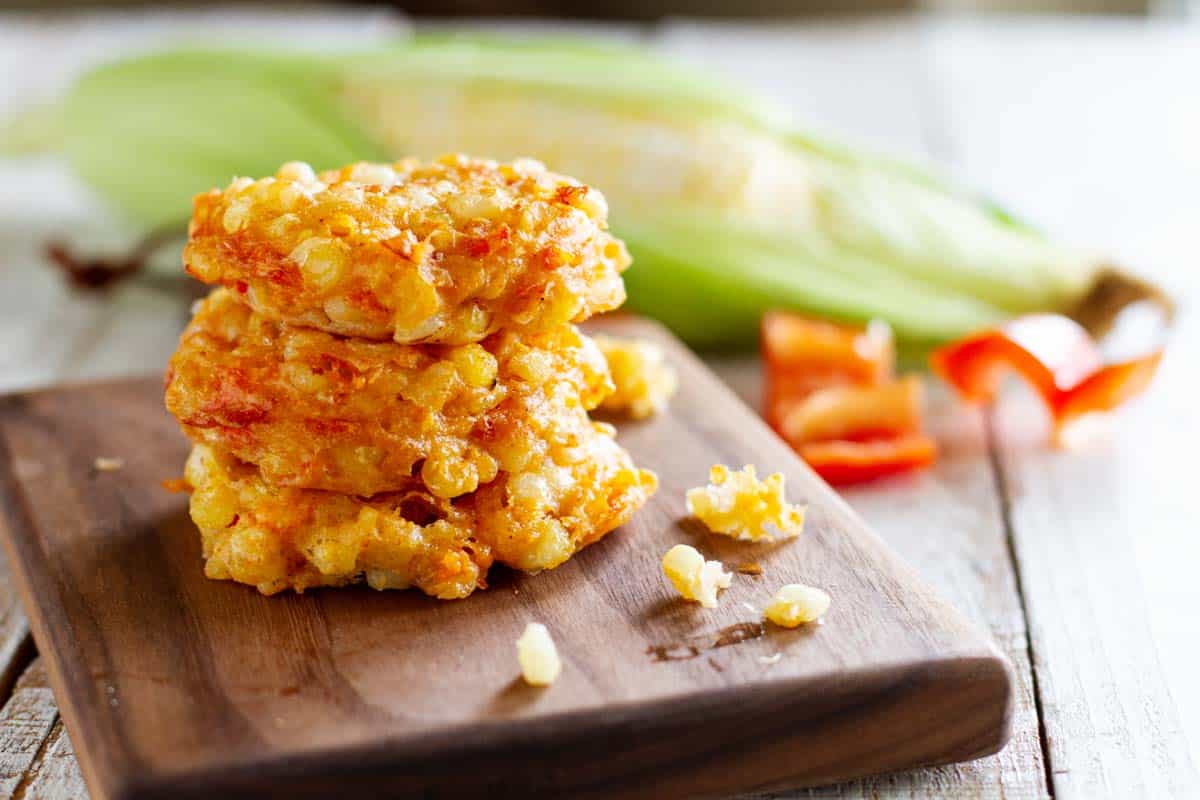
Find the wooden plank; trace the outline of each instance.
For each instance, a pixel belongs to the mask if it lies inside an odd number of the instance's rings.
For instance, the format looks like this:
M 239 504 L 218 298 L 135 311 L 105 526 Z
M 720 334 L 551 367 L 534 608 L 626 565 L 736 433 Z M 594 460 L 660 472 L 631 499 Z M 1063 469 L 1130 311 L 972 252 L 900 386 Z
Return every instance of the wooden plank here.
M 31 768 L 40 757 L 54 729 L 58 714 L 52 693 L 46 681 L 44 670 L 34 667 L 26 671 L 17 684 L 13 693 L 0 712 L 0 797 L 11 798 L 25 793 Z
M 1039 798 L 1048 796 L 1044 770 L 1025 623 L 1006 536 L 1000 499 L 991 462 L 982 414 L 957 402 L 944 388 L 931 383 L 926 415 L 930 430 L 942 448 L 938 463 L 927 472 L 843 490 L 846 501 L 938 591 L 969 618 L 989 632 L 1014 665 L 1017 685 L 1012 738 L 1001 754 L 972 762 L 825 787 L 790 796 L 833 798 L 915 798 L 950 795 L 965 798 Z M 762 380 L 759 359 L 727 358 L 710 360 L 717 374 L 754 408 L 758 406 Z
M 30 800 L 86 800 L 88 793 L 51 691 L 47 673 L 41 661 L 36 659 L 23 673 L 13 694 L 0 712 L 0 796 Z
M 1193 363 L 1200 338 L 1190 311 L 1179 321 L 1158 379 L 1146 397 L 1117 416 L 1109 435 L 1078 451 L 1056 452 L 1045 447 L 1044 413 L 1023 391 L 1003 399 L 992 421 L 1028 616 L 1054 793 L 1061 798 L 1194 796 L 1200 739 L 1200 692 L 1195 681 L 1194 643 L 1200 632 L 1193 569 L 1200 552 L 1191 521 L 1192 497 L 1185 475 L 1200 440 L 1191 403 L 1198 387 Z M 1194 260 L 1200 204 L 1194 192 L 1200 166 L 1193 144 L 1200 135 L 1200 114 L 1178 98 L 1194 95 L 1194 76 L 1200 73 L 1200 33 L 1161 27 L 1012 22 L 985 30 L 962 22 L 938 28 L 930 51 L 952 125 L 954 150 L 966 175 L 1014 201 L 1061 237 L 1101 248 L 1163 280 L 1174 289 L 1186 310 L 1200 298 L 1200 275 L 1177 266 Z M 1071 69 L 1063 68 L 1064 37 L 1070 36 Z
M 107 798 L 137 789 L 143 796 L 248 795 L 263 788 L 318 792 L 370 786 L 372 792 L 470 791 L 485 782 L 491 791 L 643 796 L 652 774 L 657 797 L 817 783 L 919 763 L 954 761 L 993 752 L 1005 739 L 1013 692 L 1007 665 L 992 645 L 935 595 L 682 347 L 658 328 L 630 319 L 611 323 L 623 331 L 659 339 L 680 371 L 682 388 L 669 413 L 622 430 L 625 446 L 662 477 L 660 494 L 623 530 L 552 572 L 507 580 L 460 603 L 439 603 L 413 594 L 345 590 L 266 598 L 245 587 L 203 579 L 194 529 L 184 514 L 184 498 L 163 492 L 156 483 L 177 471 L 187 448 L 161 404 L 158 381 L 111 384 L 12 397 L 3 403 L 3 505 L 23 597 L 34 608 L 33 626 L 94 796 Z M 809 503 L 808 531 L 800 541 L 777 547 L 752 546 L 682 528 L 683 494 L 716 461 L 757 464 L 785 472 L 794 497 Z M 765 577 L 738 579 L 715 610 L 705 612 L 672 598 L 660 573 L 660 554 L 682 540 L 730 562 L 752 557 L 764 565 Z M 825 625 L 807 631 L 759 630 L 747 602 L 760 608 L 777 584 L 800 579 L 823 585 L 837 598 Z M 537 693 L 514 682 L 513 640 L 531 617 L 549 622 L 569 666 L 552 690 Z M 654 658 L 664 644 L 704 649 L 735 629 L 755 634 L 743 642 L 679 660 Z M 125 457 L 124 470 L 96 475 L 90 461 L 99 452 Z M 41 480 L 21 480 L 11 468 L 18 461 L 42 466 Z
M 25 783 L 19 788 L 16 796 L 24 800 L 87 800 L 89 794 L 81 771 L 63 721 L 59 718 L 55 722 L 38 756 L 28 771 Z
M 958 404 L 936 387 L 932 387 L 926 418 L 944 453 L 933 471 L 845 492 L 845 499 L 949 601 L 990 632 L 1013 663 L 1018 686 L 1011 743 L 999 755 L 964 764 L 813 790 L 812 796 L 850 798 L 908 798 L 938 796 L 1032 798 L 1047 794 L 1024 618 L 981 415 Z M 948 143 L 940 108 L 926 72 L 924 27 L 914 21 L 896 20 L 883 23 L 715 25 L 693 23 L 665 25 L 656 44 L 667 52 L 705 64 L 768 93 L 793 110 L 805 126 L 814 125 L 886 150 L 941 156 Z M 758 408 L 762 369 L 756 358 L 713 358 L 708 363 L 753 408 Z

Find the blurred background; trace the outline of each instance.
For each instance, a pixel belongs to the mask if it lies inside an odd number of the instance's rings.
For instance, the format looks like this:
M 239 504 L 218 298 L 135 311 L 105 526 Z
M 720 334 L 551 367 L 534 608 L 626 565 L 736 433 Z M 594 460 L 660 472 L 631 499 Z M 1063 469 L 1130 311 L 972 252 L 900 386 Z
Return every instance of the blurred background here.
M 670 15 L 709 16 L 728 18 L 763 16 L 828 15 L 918 11 L 937 12 L 1063 13 L 1140 15 L 1149 14 L 1184 16 L 1196 7 L 1194 0 L 747 0 L 743 2 L 721 2 L 717 0 L 609 0 L 585 3 L 557 0 L 420 0 L 413 2 L 387 4 L 412 14 L 444 16 L 492 16 L 513 14 L 584 19 L 654 19 Z M 19 9 L 69 9 L 123 6 L 128 8 L 164 5 L 150 0 L 124 0 L 118 3 L 99 0 L 47 0 L 41 3 L 0 0 L 0 7 Z M 207 3 L 177 3 L 171 6 L 203 6 Z

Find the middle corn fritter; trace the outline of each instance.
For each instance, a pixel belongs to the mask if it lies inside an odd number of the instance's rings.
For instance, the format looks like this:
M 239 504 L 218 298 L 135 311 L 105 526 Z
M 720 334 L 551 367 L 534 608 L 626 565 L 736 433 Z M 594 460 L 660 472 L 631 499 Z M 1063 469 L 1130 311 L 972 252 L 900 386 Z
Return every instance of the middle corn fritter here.
M 629 263 L 622 244 L 608 233 L 601 193 L 527 162 L 504 165 L 453 155 L 433 163 L 359 164 L 317 177 L 304 165 L 286 165 L 273 179 L 235 181 L 228 190 L 198 195 L 184 263 L 196 278 L 226 284 L 200 303 L 167 372 L 166 404 L 197 446 L 186 474 L 209 577 L 250 583 L 264 593 L 365 581 L 376 588 L 416 588 L 442 598 L 463 597 L 484 582 L 492 559 L 529 571 L 553 567 L 629 519 L 656 489 L 654 474 L 636 468 L 613 439 L 613 429 L 587 416 L 613 389 L 606 361 L 593 342 L 570 324 L 623 301 L 620 273 Z

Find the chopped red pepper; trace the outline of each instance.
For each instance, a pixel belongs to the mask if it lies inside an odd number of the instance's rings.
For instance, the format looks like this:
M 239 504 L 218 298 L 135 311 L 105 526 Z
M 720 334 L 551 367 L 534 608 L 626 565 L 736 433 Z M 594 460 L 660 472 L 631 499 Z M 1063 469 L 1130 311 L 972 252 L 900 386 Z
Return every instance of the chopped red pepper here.
M 811 442 L 842 440 L 854 441 L 896 436 L 920 429 L 923 391 L 920 380 L 914 375 L 873 386 L 837 386 L 816 390 L 805 396 L 792 399 L 786 405 L 778 429 L 785 439 L 795 447 Z
M 933 441 L 921 433 L 921 381 L 913 376 L 894 380 L 895 349 L 889 329 L 884 325 L 855 327 L 808 319 L 784 312 L 765 314 L 762 324 L 762 345 L 766 377 L 764 414 L 769 424 L 827 481 L 844 484 L 869 480 L 931 463 L 937 454 Z
M 797 400 L 819 389 L 844 385 L 874 385 L 890 378 L 894 370 L 895 348 L 890 329 L 885 325 L 852 327 L 806 318 L 786 312 L 769 312 L 763 316 L 761 327 L 761 345 L 765 367 L 764 407 L 767 423 L 778 430 L 787 411 Z
M 934 441 L 924 434 L 914 433 L 894 437 L 856 441 L 837 440 L 804 444 L 799 449 L 799 453 L 810 466 L 829 483 L 841 485 L 866 481 L 933 464 L 937 451 Z
M 1025 316 L 943 347 L 931 354 L 931 366 L 968 402 L 982 402 L 994 398 L 1005 374 L 1012 371 L 1022 376 L 1039 394 L 1050 412 L 1057 432 L 1061 432 L 1070 422 L 1090 413 L 1110 411 L 1144 390 L 1153 376 L 1161 359 L 1161 349 L 1139 358 L 1106 364 L 1098 346 L 1085 329 L 1069 318 L 1053 314 L 1035 314 Z

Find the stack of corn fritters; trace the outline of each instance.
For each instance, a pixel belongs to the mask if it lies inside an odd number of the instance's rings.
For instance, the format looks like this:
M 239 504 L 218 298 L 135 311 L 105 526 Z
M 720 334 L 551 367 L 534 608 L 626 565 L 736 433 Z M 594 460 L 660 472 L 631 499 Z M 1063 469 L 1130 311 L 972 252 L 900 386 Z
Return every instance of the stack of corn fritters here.
M 461 598 L 483 584 L 493 559 L 529 572 L 554 567 L 627 520 L 657 487 L 654 474 L 635 467 L 608 427 L 587 416 L 613 388 L 604 357 L 573 324 L 622 304 L 628 256 L 622 243 L 607 232 L 605 200 L 600 193 L 527 160 L 507 165 L 450 156 L 432 163 L 360 164 L 317 175 L 305 164 L 289 164 L 262 181 L 241 180 L 197 197 L 184 262 L 190 275 L 219 287 L 199 304 L 167 371 L 166 405 L 195 444 L 184 473 L 192 490 L 191 515 L 202 534 L 207 576 L 252 584 L 265 594 L 364 580 L 376 589 L 416 587 L 438 598 Z

